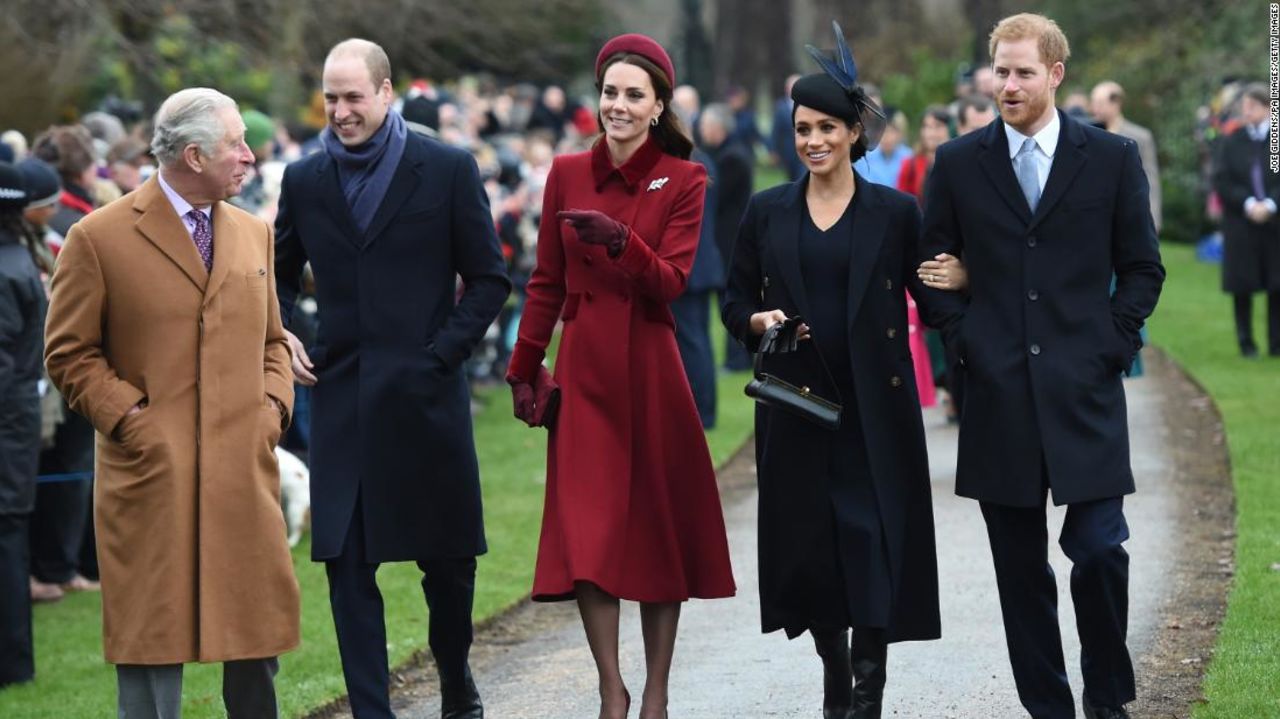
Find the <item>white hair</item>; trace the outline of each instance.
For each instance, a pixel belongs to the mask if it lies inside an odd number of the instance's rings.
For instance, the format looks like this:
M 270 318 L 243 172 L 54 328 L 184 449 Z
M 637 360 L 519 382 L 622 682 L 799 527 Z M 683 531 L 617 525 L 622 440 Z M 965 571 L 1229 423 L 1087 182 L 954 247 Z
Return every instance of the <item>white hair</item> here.
M 173 94 L 163 102 L 155 117 L 155 127 L 151 145 L 152 153 L 163 167 L 180 162 L 184 148 L 190 144 L 196 144 L 204 155 L 212 155 L 228 130 L 218 116 L 218 111 L 226 108 L 237 109 L 236 101 L 224 94 L 209 88 L 188 88 Z

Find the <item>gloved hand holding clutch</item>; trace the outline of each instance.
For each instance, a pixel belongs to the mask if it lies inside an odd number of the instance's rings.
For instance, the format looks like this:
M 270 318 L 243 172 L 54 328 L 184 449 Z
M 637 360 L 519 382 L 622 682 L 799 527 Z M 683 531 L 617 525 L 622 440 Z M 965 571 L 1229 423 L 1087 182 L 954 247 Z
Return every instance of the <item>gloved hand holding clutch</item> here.
M 558 411 L 560 395 L 558 386 L 545 367 L 539 366 L 536 377 L 531 384 L 513 376 L 508 376 L 508 382 L 512 387 L 514 415 L 531 427 L 549 427 L 553 424 Z

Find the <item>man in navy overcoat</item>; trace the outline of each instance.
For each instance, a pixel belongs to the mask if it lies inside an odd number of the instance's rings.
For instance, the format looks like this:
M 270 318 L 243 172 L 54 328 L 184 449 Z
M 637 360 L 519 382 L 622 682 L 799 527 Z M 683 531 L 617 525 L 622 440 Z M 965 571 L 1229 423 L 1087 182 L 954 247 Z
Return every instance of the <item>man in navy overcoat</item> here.
M 417 561 L 430 614 L 429 643 L 440 675 L 444 717 L 454 719 L 484 716 L 468 666 L 476 557 L 486 550 L 468 388 L 463 365 L 506 300 L 510 287 L 488 202 L 471 155 L 408 131 L 402 118 L 391 109 L 390 65 L 381 47 L 363 40 L 347 40 L 332 48 L 322 76 L 328 125 L 322 136 L 324 150 L 289 166 L 284 176 L 277 222 L 276 271 L 282 314 L 289 323 L 304 264 L 311 262 L 320 316 L 316 344 L 307 352 L 294 340 L 294 370 L 303 384 L 314 383 L 311 438 L 312 558 L 326 563 L 335 627 L 353 714 L 358 718 L 390 719 L 385 626 L 375 573 L 382 561 Z
M 1123 705 L 1135 698 L 1133 667 L 1126 645 L 1129 557 L 1121 545 L 1128 537 L 1122 497 L 1134 491 L 1122 375 L 1141 345 L 1139 330 L 1155 307 L 1164 277 L 1137 145 L 1131 140 L 1086 126 L 1055 110 L 1054 91 L 1062 82 L 1069 49 L 1059 26 L 1042 16 L 1023 14 L 1004 19 L 992 33 L 990 44 L 1002 119 L 940 147 L 926 188 L 923 245 L 926 258 L 945 252 L 962 258 L 969 274 L 969 294 L 932 291 L 921 305 L 927 324 L 940 327 L 959 359 L 966 390 L 961 417 L 956 492 L 980 501 L 993 555 L 1011 664 L 1022 705 L 1037 719 L 1074 719 L 1074 701 L 1067 679 L 1057 618 L 1055 578 L 1047 560 L 1046 497 L 1069 508 L 1059 543 L 1072 562 L 1071 587 L 1082 649 L 1086 717 L 1126 717 Z

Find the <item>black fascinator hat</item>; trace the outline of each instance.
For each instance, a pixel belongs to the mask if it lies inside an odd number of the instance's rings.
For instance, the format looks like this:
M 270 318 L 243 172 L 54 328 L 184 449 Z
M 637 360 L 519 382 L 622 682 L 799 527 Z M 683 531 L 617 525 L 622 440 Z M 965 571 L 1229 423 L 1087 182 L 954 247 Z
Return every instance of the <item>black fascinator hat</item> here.
M 806 49 L 825 72 L 807 75 L 796 81 L 792 88 L 791 99 L 798 105 L 803 105 L 842 119 L 851 124 L 860 123 L 867 150 L 874 149 L 878 145 L 887 123 L 884 111 L 869 98 L 858 82 L 858 73 L 855 61 L 838 22 L 832 21 L 836 42 L 834 59 L 811 45 L 806 45 Z

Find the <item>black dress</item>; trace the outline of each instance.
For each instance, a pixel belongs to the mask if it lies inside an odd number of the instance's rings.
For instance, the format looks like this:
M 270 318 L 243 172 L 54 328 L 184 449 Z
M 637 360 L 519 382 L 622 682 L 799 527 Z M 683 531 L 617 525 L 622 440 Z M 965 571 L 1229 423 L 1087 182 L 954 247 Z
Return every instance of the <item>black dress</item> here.
M 858 240 L 850 231 L 859 205 L 857 192 L 838 221 L 824 232 L 815 225 L 806 207 L 799 239 L 799 259 L 810 307 L 810 316 L 806 317 L 815 347 L 830 370 L 833 388 L 844 408 L 838 431 L 813 430 L 824 435 L 826 476 L 809 479 L 826 483 L 829 516 L 813 519 L 831 525 L 830 547 L 794 547 L 795 551 L 820 553 L 830 557 L 829 600 L 817 604 L 809 626 L 838 628 L 854 626 L 884 628 L 890 624 L 892 584 L 881 519 L 860 418 L 850 356 L 848 301 L 852 243 Z M 808 627 L 787 627 L 788 634 L 794 635 Z

